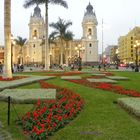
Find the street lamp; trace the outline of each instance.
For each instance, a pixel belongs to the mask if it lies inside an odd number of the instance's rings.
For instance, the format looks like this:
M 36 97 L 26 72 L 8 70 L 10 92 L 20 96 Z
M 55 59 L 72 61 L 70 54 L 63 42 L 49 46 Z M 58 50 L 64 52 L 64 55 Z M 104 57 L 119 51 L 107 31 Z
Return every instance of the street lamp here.
M 80 53 L 82 50 L 83 52 L 85 48 L 81 46 L 83 45 L 79 44 L 77 45 L 79 46 L 75 47 L 75 51 L 76 49 L 78 53 L 78 60 L 77 58 L 78 62 L 78 71 L 81 71 L 82 67 L 82 58 L 80 57 Z
M 135 54 L 136 58 L 135 65 L 136 63 L 135 72 L 139 72 L 138 59 L 138 48 L 140 45 L 139 41 L 137 40 L 135 41 L 136 45 L 135 43 L 134 47 L 136 50 Z
M 49 53 L 50 59 L 50 69 L 52 64 L 51 63 L 52 59 L 51 61 L 52 52 Z

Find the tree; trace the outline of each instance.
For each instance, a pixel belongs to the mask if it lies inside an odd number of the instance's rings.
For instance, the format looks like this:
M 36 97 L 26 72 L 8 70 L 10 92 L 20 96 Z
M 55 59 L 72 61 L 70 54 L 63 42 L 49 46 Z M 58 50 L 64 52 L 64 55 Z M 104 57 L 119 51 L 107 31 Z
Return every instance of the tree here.
M 60 57 L 61 55 L 60 60 L 60 65 L 63 65 L 63 53 L 64 41 L 65 41 L 69 38 L 67 38 L 71 33 L 71 35 L 73 34 L 69 31 L 67 31 L 68 27 L 72 25 L 72 22 L 71 21 L 67 21 L 67 22 L 64 20 L 60 18 L 59 19 L 56 23 L 52 22 L 50 25 L 50 27 L 54 28 L 55 32 L 54 30 L 56 37 L 60 39 L 61 48 L 60 49 Z
M 4 32 L 5 42 L 4 57 L 4 65 L 3 78 L 12 78 L 12 74 L 11 63 L 11 0 L 4 0 Z
M 20 58 L 20 64 L 23 64 L 23 47 L 27 39 L 25 38 L 23 38 L 19 36 L 18 35 L 16 40 L 15 38 L 16 44 L 20 46 L 20 52 L 19 50 Z
M 50 62 L 49 57 L 49 53 L 48 38 L 48 5 L 49 3 L 54 4 L 60 5 L 66 8 L 68 8 L 68 6 L 66 2 L 67 1 L 61 0 L 26 0 L 24 6 L 26 8 L 27 8 L 35 4 L 45 4 L 45 21 L 46 25 L 45 38 L 45 69 L 48 70 L 49 70 L 49 64 Z

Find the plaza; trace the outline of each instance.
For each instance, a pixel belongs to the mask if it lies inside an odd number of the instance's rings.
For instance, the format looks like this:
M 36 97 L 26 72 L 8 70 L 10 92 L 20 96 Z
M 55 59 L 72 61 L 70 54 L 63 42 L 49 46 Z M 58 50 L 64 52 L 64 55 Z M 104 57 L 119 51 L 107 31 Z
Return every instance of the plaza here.
M 140 134 L 140 88 L 139 83 L 140 79 L 139 66 L 139 38 L 132 40 L 131 39 L 133 32 L 129 37 L 130 40 L 120 42 L 120 49 L 115 46 L 105 50 L 102 48 L 102 52 L 100 55 L 100 39 L 98 39 L 97 28 L 98 23 L 94 7 L 91 1 L 85 5 L 84 15 L 82 15 L 81 26 L 83 33 L 79 39 L 74 39 L 72 31 L 63 29 L 65 30 L 64 34 L 58 34 L 58 29 L 49 34 L 47 30 L 50 24 L 50 27 L 56 27 L 55 30 L 64 25 L 68 26 L 72 24 L 70 21 L 64 20 L 60 17 L 57 22 L 47 23 L 45 18 L 42 15 L 41 7 L 39 1 L 34 1 L 35 5 L 30 16 L 29 24 L 29 37 L 26 39 L 19 37 L 16 39 L 11 39 L 11 35 L 5 38 L 5 46 L 2 46 L 0 50 L 0 134 L 0 140 L 84 140 L 139 140 Z M 126 53 L 125 49 L 132 50 L 130 46 L 135 46 L 135 52 L 131 52 L 135 54 L 131 59 L 127 59 L 124 54 Z M 59 1 L 61 6 L 67 8 L 67 4 L 63 1 Z M 5 4 L 10 4 L 9 0 L 5 0 Z M 28 1 L 26 1 L 23 7 L 27 7 Z M 4 31 L 6 36 L 8 29 Z M 129 66 L 123 65 L 120 64 L 129 64 Z M 132 56 L 129 52 L 127 56 Z M 128 44 L 129 48 L 124 46 Z M 18 43 L 20 39 L 22 43 Z M 104 43 L 102 39 L 102 47 Z M 138 31 L 135 29 L 134 33 Z M 132 63 L 134 68 L 131 67 Z M 51 41 L 49 35 L 51 35 Z M 131 64 L 129 62 L 133 60 Z

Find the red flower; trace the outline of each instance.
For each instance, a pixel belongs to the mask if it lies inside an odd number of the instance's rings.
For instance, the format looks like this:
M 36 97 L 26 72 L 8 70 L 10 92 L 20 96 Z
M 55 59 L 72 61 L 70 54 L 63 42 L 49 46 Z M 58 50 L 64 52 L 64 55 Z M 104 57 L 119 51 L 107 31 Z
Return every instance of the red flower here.
M 39 98 L 37 104 L 39 107 L 41 104 L 41 102 Z
M 30 119 L 30 112 L 27 113 L 28 119 Z

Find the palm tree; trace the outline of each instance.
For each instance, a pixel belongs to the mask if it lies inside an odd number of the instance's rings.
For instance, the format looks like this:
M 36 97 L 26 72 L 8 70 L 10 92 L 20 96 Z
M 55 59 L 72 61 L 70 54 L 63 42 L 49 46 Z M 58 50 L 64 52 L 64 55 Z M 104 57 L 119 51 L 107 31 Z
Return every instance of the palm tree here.
M 20 64 L 23 64 L 23 47 L 27 39 L 25 38 L 23 38 L 19 36 L 18 35 L 16 40 L 15 38 L 16 44 L 20 46 L 20 52 L 19 50 L 20 58 Z
M 12 74 L 11 63 L 11 0 L 4 0 L 4 28 L 5 44 L 4 59 L 4 65 L 3 78 L 12 78 Z
M 49 58 L 49 54 L 48 39 L 48 5 L 49 3 L 54 4 L 60 5 L 66 8 L 68 8 L 68 6 L 66 2 L 67 1 L 61 0 L 26 0 L 24 6 L 25 8 L 29 8 L 28 7 L 33 5 L 36 4 L 45 4 L 45 21 L 46 25 L 45 38 L 45 68 L 46 70 L 49 69 L 49 62 L 50 62 Z
M 66 21 L 60 18 L 59 18 L 58 22 L 54 23 L 54 22 L 50 24 L 50 28 L 51 27 L 55 29 L 55 33 L 56 35 L 60 40 L 61 47 L 60 50 L 60 57 L 61 55 L 60 60 L 60 65 L 63 65 L 63 52 L 64 42 L 66 39 L 66 33 L 69 33 L 70 33 L 70 31 L 68 32 L 67 29 L 71 24 L 72 26 L 72 22 L 70 21 L 66 22 Z

